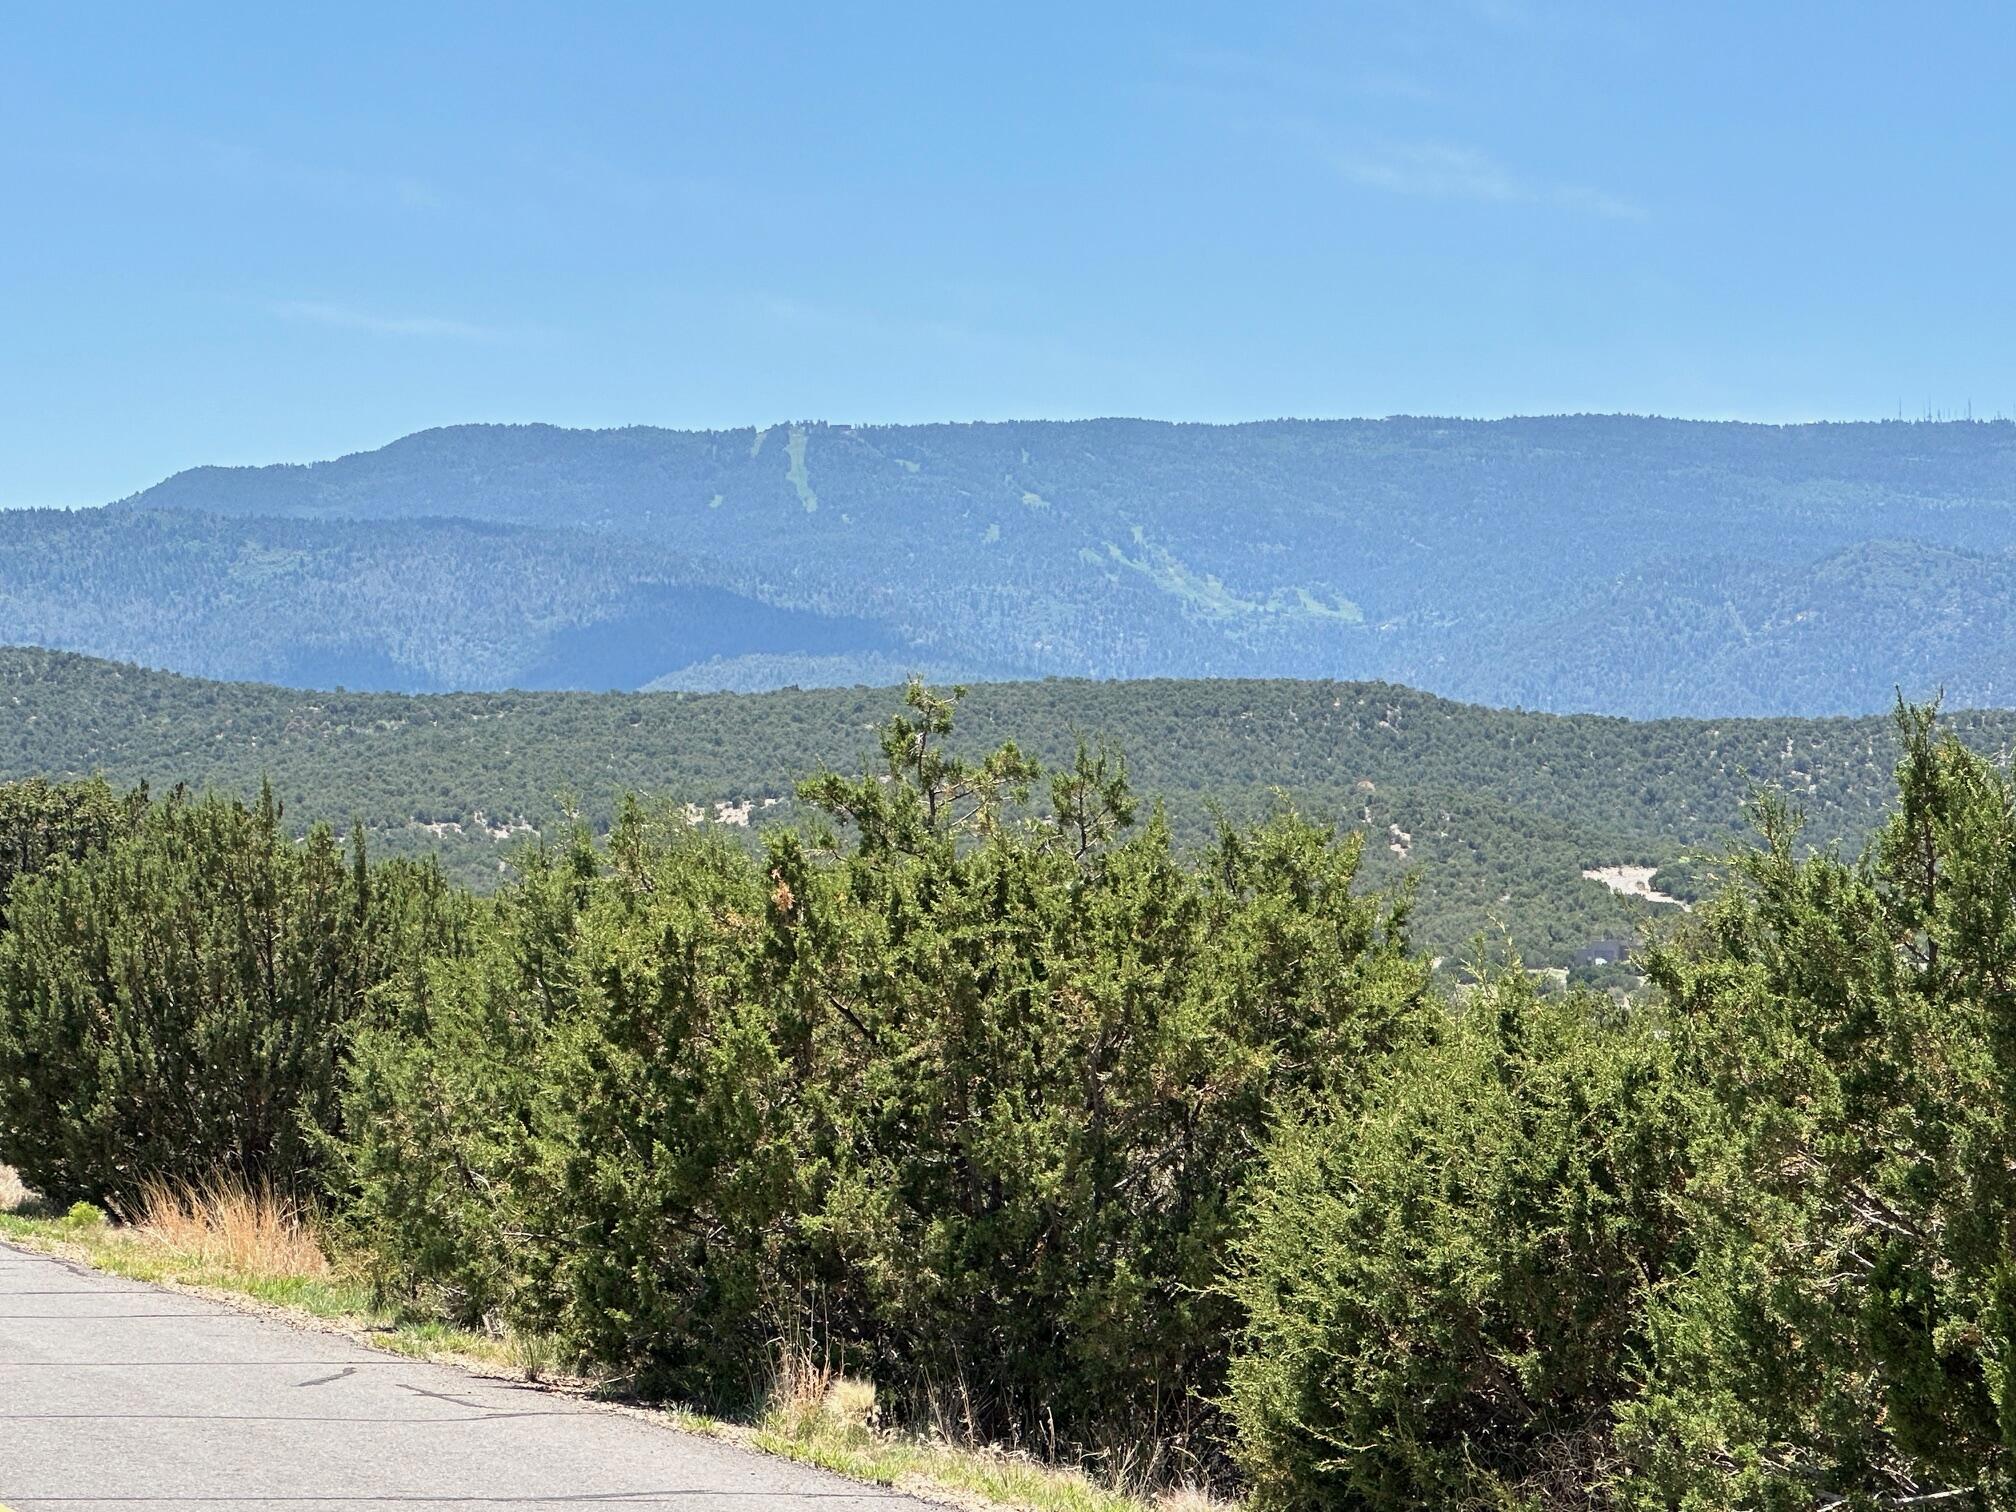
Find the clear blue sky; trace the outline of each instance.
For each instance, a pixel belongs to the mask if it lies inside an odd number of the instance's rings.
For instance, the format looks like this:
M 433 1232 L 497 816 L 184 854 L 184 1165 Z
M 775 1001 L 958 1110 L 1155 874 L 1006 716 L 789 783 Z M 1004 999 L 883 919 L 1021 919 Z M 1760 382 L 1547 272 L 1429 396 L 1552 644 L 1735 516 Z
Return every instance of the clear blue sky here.
M 2015 408 L 2016 9 L 2005 5 L 1392 3 L 899 5 L 8 5 L 0 20 L 0 504 L 102 503 L 194 462 L 311 460 L 464 419 L 719 426 L 776 421 L 1143 415 L 1178 418 L 1618 410 L 1774 419 Z

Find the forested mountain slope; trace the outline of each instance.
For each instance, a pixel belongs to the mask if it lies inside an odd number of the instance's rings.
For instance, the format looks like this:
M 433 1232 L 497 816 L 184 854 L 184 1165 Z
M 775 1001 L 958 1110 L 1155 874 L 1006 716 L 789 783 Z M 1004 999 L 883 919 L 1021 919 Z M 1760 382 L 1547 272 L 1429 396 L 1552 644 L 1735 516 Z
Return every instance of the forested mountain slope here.
M 439 536 L 443 517 L 533 528 L 494 547 L 536 555 L 564 532 L 672 553 L 705 583 L 774 607 L 823 616 L 782 641 L 724 635 L 702 656 L 671 644 L 647 677 L 578 675 L 580 685 L 752 686 L 885 680 L 900 662 L 968 676 L 1333 676 L 1390 679 L 1481 702 L 1638 715 L 1869 712 L 1943 686 L 1953 704 L 2007 701 L 2016 574 L 2016 427 L 2002 423 L 1771 426 L 1580 416 L 1479 422 L 1411 418 L 1209 426 L 1128 420 L 871 427 L 810 424 L 714 433 L 475 425 L 423 432 L 374 451 L 310 466 L 193 469 L 144 492 L 124 508 L 351 522 L 405 521 L 437 556 L 460 546 Z M 107 632 L 63 643 L 195 671 L 188 655 L 153 654 Z M 122 582 L 124 557 L 103 557 L 97 593 L 117 605 L 139 606 L 149 595 Z M 14 619 L 0 619 L 0 638 L 32 640 Z
M 587 532 L 545 530 L 467 520 L 369 521 L 223 517 L 168 511 L 0 511 L 0 626 L 12 641 L 91 652 L 200 675 L 291 684 L 418 691 L 478 687 L 637 687 L 673 667 L 739 654 L 840 658 L 892 681 L 930 660 L 908 655 L 884 628 L 857 618 L 779 607 L 719 586 L 720 572 L 661 547 Z
M 1716 856 L 1744 828 L 1742 802 L 1762 786 L 1783 792 L 1808 814 L 1812 842 L 1859 844 L 1890 793 L 1894 744 L 1888 719 L 1655 721 L 1511 712 L 1463 705 L 1387 684 L 1277 681 L 1046 682 L 976 686 L 959 710 L 958 745 L 979 751 L 1011 737 L 1049 763 L 1067 759 L 1077 736 L 1110 740 L 1127 754 L 1140 792 L 1165 799 L 1180 837 L 1205 835 L 1214 804 L 1244 817 L 1285 796 L 1310 814 L 1365 831 L 1372 877 L 1418 873 L 1420 938 L 1440 954 L 1461 954 L 1478 931 L 1509 938 L 1534 962 L 1568 964 L 1586 945 L 1630 934 L 1643 911 L 1580 875 L 1598 866 L 1659 866 L 1658 885 L 1688 894 L 1700 858 Z M 253 791 L 269 775 L 294 824 L 362 818 L 380 850 L 439 850 L 462 877 L 494 881 L 516 841 L 553 830 L 570 808 L 601 824 L 626 790 L 655 794 L 754 827 L 797 819 L 793 783 L 822 766 L 857 768 L 900 698 L 892 689 L 797 690 L 758 695 L 514 693 L 425 696 L 317 693 L 200 681 L 45 650 L 0 650 L 0 778 L 102 771 L 117 780 Z M 2016 714 L 1956 713 L 1952 726 L 1975 746 L 1999 753 L 2016 734 Z

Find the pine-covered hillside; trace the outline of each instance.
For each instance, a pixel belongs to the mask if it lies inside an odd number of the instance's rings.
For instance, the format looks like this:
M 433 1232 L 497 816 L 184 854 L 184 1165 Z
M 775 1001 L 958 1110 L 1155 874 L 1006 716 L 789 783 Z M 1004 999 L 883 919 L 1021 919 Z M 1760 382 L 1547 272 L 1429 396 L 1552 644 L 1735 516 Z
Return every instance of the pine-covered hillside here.
M 308 466 L 193 469 L 143 492 L 120 510 L 200 514 L 215 562 L 261 561 L 288 530 L 310 598 L 342 600 L 349 645 L 292 668 L 272 643 L 295 633 L 287 605 L 242 593 L 221 606 L 164 588 L 116 529 L 87 513 L 29 524 L 0 518 L 0 640 L 41 642 L 203 674 L 416 689 L 521 686 L 736 688 L 884 683 L 912 668 L 973 678 L 1204 676 L 1385 678 L 1475 702 L 1638 716 L 1880 712 L 1898 691 L 1981 707 L 2009 701 L 2016 572 L 2016 425 L 1960 423 L 1773 426 L 1574 415 L 1484 422 L 1413 418 L 1210 426 L 1124 420 L 876 427 L 797 424 L 723 432 L 473 425 L 419 433 L 375 451 Z M 453 582 L 451 609 L 416 624 L 399 586 L 351 570 L 345 529 L 395 541 L 423 587 Z M 54 613 L 31 563 L 47 551 L 77 563 L 81 588 Z M 532 609 L 483 656 L 469 651 L 470 627 L 507 623 L 521 601 Z M 668 572 L 733 600 L 639 594 Z M 309 522 L 330 533 L 319 547 L 297 544 Z
M 1764 788 L 1783 793 L 1806 814 L 1810 843 L 1859 845 L 1890 793 L 1894 743 L 1889 719 L 1657 721 L 1513 712 L 1462 705 L 1389 684 L 1273 681 L 1057 681 L 976 686 L 960 706 L 956 744 L 977 751 L 1010 739 L 1051 765 L 1068 760 L 1079 737 L 1123 751 L 1140 792 L 1165 803 L 1182 842 L 1201 843 L 1218 811 L 1248 819 L 1281 802 L 1366 835 L 1369 877 L 1418 876 L 1417 931 L 1437 954 L 1462 957 L 1479 934 L 1542 965 L 1575 965 L 1669 906 L 1627 900 L 1583 871 L 1657 867 L 1652 889 L 1691 898 L 1705 869 L 1745 828 L 1744 801 Z M 269 777 L 293 825 L 361 818 L 380 851 L 439 851 L 465 880 L 494 885 L 516 844 L 556 830 L 570 811 L 606 825 L 624 792 L 658 796 L 744 833 L 800 818 L 794 784 L 823 767 L 859 769 L 900 697 L 895 689 L 790 690 L 758 695 L 518 693 L 421 696 L 315 692 L 194 680 L 71 655 L 19 648 L 0 652 L 0 778 L 102 772 L 118 781 L 254 792 Z M 1956 713 L 1952 727 L 1976 747 L 1999 753 L 2016 734 L 2016 714 Z

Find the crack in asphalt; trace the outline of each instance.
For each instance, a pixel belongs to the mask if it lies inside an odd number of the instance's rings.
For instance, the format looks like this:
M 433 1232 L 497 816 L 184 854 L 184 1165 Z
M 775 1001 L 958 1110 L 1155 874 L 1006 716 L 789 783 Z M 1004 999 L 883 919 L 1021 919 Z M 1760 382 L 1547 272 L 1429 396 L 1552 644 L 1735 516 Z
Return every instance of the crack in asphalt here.
M 351 1365 L 333 1374 L 297 1383 L 297 1389 L 327 1385 L 349 1378 L 356 1373 L 356 1367 Z

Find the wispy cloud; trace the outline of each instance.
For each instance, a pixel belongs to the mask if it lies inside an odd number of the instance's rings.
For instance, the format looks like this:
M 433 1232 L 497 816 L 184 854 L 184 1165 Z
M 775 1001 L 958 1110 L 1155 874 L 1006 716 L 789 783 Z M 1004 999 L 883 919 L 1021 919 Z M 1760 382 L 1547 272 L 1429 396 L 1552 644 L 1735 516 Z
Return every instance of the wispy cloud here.
M 1644 207 L 1628 199 L 1583 185 L 1537 179 L 1517 173 L 1477 149 L 1440 142 L 1385 143 L 1333 153 L 1336 170 L 1351 183 L 1396 194 L 1509 205 L 1538 205 L 1610 219 L 1642 221 L 1647 218 Z
M 383 336 L 488 341 L 508 338 L 512 333 L 496 327 L 428 315 L 393 316 L 328 302 L 304 300 L 273 301 L 268 307 L 272 314 L 284 319 L 370 333 Z
M 1168 61 L 1176 76 L 1166 81 L 1177 89 L 1215 96 L 1224 103 L 1251 103 L 1256 97 L 1274 100 L 1388 102 L 1421 105 L 1437 102 L 1439 92 L 1411 73 L 1392 69 L 1339 70 L 1336 66 L 1240 48 L 1189 46 L 1175 50 Z
M 1526 0 L 1443 0 L 1395 10 L 1390 26 L 1361 28 L 1349 48 L 1307 50 L 1301 54 L 1177 44 L 1161 52 L 1163 74 L 1139 86 L 1141 94 L 1179 107 L 1193 120 L 1208 114 L 1225 133 L 1294 147 L 1353 186 L 1397 195 L 1505 206 L 1524 206 L 1617 221 L 1645 221 L 1649 212 L 1639 200 L 1571 178 L 1505 163 L 1463 140 L 1480 133 L 1474 91 L 1452 90 L 1435 80 L 1437 62 L 1475 73 L 1472 43 L 1480 32 L 1532 31 L 1545 23 Z M 1331 53 L 1358 61 L 1340 68 Z

